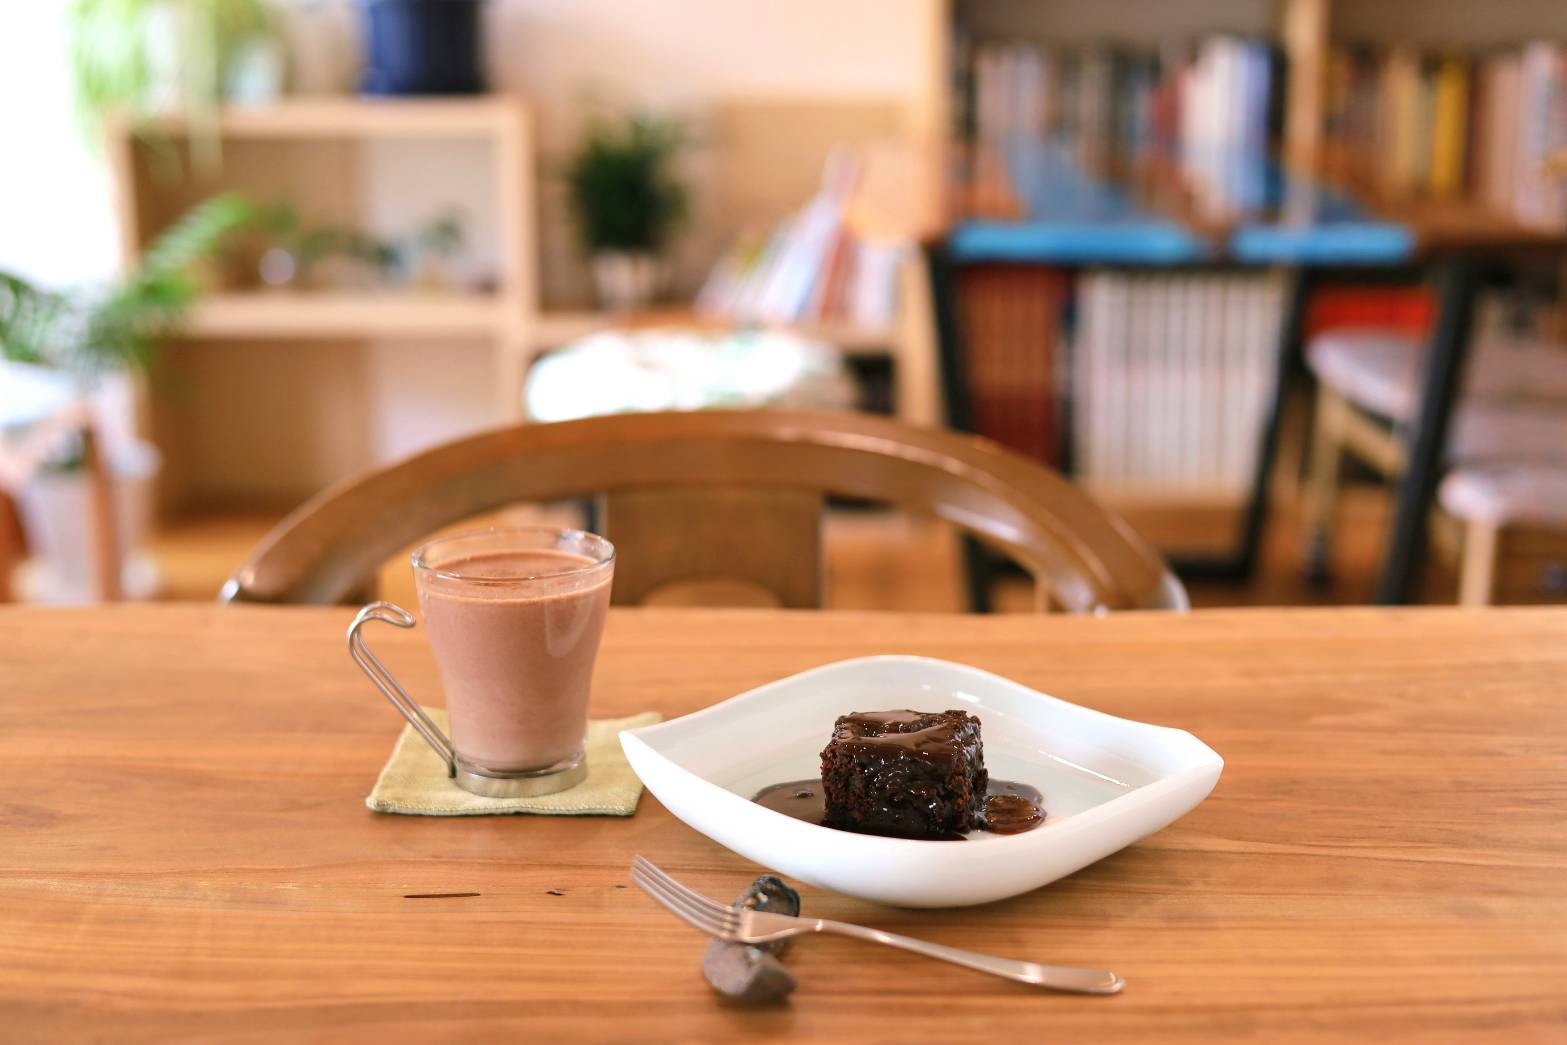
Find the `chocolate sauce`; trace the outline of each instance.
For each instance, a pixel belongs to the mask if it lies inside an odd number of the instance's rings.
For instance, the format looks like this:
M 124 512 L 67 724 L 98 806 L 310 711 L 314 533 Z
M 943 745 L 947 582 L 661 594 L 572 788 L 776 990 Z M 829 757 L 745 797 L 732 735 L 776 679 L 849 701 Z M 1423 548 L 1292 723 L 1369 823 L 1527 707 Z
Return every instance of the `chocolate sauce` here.
M 764 788 L 753 797 L 753 801 L 769 809 L 806 822 L 825 826 L 825 794 L 820 778 L 775 784 Z
M 960 712 L 940 714 L 896 710 L 879 712 L 861 712 L 839 717 L 836 722 L 834 742 L 850 750 L 863 751 L 897 749 L 909 755 L 925 754 L 943 755 L 956 749 L 961 741 L 954 719 Z M 977 723 L 972 730 L 971 747 L 978 748 Z
M 985 831 L 997 834 L 1016 834 L 1025 832 L 1041 825 L 1045 819 L 1041 792 L 1027 784 L 992 779 L 989 783 L 985 807 Z M 825 791 L 819 778 L 775 784 L 764 788 L 754 796 L 753 801 L 776 812 L 820 826 L 832 826 L 825 823 Z M 941 840 L 963 840 L 964 836 L 955 834 Z
M 1017 794 L 1000 794 L 989 792 L 985 804 L 985 830 L 1002 835 L 1018 834 L 1031 830 L 1043 823 L 1045 814 L 1037 802 Z

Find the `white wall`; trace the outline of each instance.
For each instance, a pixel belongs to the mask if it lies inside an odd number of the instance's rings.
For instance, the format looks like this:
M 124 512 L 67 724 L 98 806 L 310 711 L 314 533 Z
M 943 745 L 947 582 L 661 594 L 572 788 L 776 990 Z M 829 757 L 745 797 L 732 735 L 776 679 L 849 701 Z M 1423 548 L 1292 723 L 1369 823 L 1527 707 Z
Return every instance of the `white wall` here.
M 497 0 L 491 5 L 490 62 L 496 85 L 539 98 L 550 137 L 558 144 L 574 127 L 572 112 L 576 91 L 594 87 L 619 100 L 679 107 L 700 106 L 723 94 L 809 97 L 824 94 L 868 96 L 895 95 L 919 88 L 922 71 L 917 46 L 919 3 L 910 0 L 676 0 Z
M 69 71 L 66 61 L 65 0 L 0 0 L 0 126 L 5 136 L 0 151 L 0 267 L 53 286 L 97 280 L 115 272 L 119 252 L 106 175 L 100 157 L 87 145 L 74 111 Z
M 487 5 L 488 63 L 494 87 L 523 93 L 537 104 L 545 181 L 558 172 L 578 133 L 588 100 L 664 109 L 692 119 L 697 126 L 721 97 L 906 97 L 922 90 L 921 3 L 913 0 L 493 0 Z M 85 142 L 73 109 L 64 16 L 69 0 L 0 0 L 0 115 L 7 138 L 0 170 L 0 265 L 53 284 L 100 278 L 113 272 L 118 259 L 113 214 L 100 155 Z M 296 45 L 317 44 L 326 36 L 332 49 L 355 51 L 355 15 L 348 0 L 284 0 L 306 12 L 295 16 Z M 553 192 L 545 222 L 548 245 L 545 274 L 557 296 L 581 297 L 580 272 L 571 272 L 571 244 Z M 411 181 L 388 163 L 387 188 L 404 193 Z M 373 210 L 378 223 L 395 219 L 379 199 Z M 706 168 L 698 156 L 691 161 L 699 181 Z M 404 195 L 415 221 L 419 200 Z
M 494 86 L 521 93 L 534 103 L 539 123 L 541 190 L 542 288 L 546 302 L 581 306 L 588 296 L 585 272 L 565 210 L 559 175 L 593 102 L 654 108 L 685 118 L 700 135 L 715 104 L 726 98 L 917 98 L 925 86 L 924 45 L 926 0 L 492 0 L 489 13 L 489 68 Z M 712 183 L 712 156 L 699 147 L 687 156 L 683 170 L 696 193 L 695 225 L 676 261 L 679 288 L 689 292 L 709 265 L 724 233 L 705 228 L 704 190 Z

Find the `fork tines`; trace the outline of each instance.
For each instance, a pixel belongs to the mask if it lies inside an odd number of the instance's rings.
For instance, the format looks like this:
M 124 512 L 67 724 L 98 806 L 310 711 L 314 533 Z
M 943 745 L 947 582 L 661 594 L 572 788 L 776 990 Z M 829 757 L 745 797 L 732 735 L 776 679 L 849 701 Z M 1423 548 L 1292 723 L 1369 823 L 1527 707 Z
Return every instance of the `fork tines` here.
M 674 879 L 638 854 L 633 861 L 631 869 L 632 880 L 655 900 L 677 916 L 707 934 L 722 939 L 733 939 L 738 932 L 739 918 L 735 910 L 698 893 Z

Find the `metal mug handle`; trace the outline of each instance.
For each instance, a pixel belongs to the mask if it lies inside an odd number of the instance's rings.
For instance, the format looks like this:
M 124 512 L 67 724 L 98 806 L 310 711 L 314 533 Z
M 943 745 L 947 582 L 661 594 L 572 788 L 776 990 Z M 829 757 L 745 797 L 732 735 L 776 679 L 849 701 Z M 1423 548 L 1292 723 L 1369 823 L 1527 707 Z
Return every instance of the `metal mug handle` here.
M 356 615 L 347 632 L 347 642 L 350 654 L 356 663 L 408 722 L 430 745 L 446 763 L 449 777 L 456 777 L 456 755 L 452 743 L 401 686 L 366 644 L 361 631 L 363 625 L 370 621 L 380 621 L 405 629 L 413 628 L 416 623 L 414 616 L 407 611 L 389 602 L 379 601 L 364 606 Z

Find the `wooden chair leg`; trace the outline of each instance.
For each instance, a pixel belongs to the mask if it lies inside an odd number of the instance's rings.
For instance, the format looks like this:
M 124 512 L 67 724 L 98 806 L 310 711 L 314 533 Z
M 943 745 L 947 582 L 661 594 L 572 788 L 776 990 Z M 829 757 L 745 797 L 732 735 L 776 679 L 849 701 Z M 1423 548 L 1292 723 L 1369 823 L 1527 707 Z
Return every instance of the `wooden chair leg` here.
M 115 521 L 112 479 L 107 461 L 92 426 L 88 424 L 83 430 L 84 467 L 89 489 L 89 504 L 91 535 L 98 596 L 104 602 L 118 601 L 121 597 L 120 569 L 121 565 Z
M 1304 556 L 1308 576 L 1319 581 L 1327 578 L 1334 520 L 1344 446 L 1345 417 L 1348 405 L 1340 395 L 1325 386 L 1318 386 L 1309 465 L 1303 499 L 1303 514 L 1305 523 Z
M 1494 524 L 1483 521 L 1470 521 L 1465 526 L 1462 545 L 1460 568 L 1459 604 L 1463 606 L 1488 606 L 1493 600 L 1499 546 L 1498 529 Z
M 972 536 L 962 536 L 964 574 L 970 611 L 976 613 L 989 613 L 993 611 L 991 590 L 998 571 L 994 554 Z
M 13 582 L 15 570 L 26 553 L 19 517 L 13 500 L 6 492 L 0 491 L 0 603 L 13 601 L 15 597 Z

